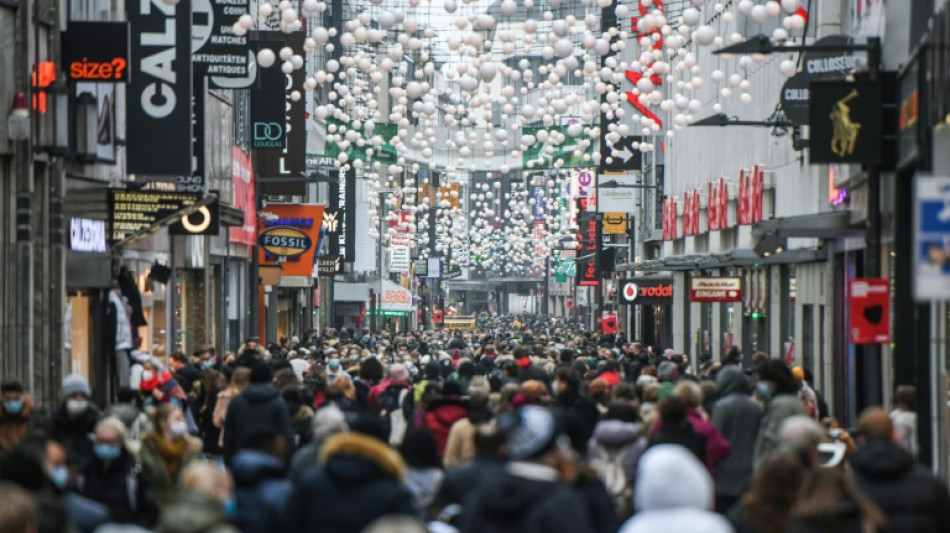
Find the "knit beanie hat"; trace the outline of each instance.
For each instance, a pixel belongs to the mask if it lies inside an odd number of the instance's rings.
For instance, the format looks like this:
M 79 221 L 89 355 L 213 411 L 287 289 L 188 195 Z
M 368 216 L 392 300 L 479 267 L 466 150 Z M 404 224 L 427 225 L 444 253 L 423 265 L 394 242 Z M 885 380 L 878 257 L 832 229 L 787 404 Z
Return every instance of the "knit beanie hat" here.
M 505 413 L 505 419 L 500 417 L 499 422 L 503 430 L 507 428 L 507 444 L 509 457 L 516 460 L 530 459 L 540 457 L 552 449 L 556 442 L 558 433 L 556 420 L 553 414 L 546 408 L 532 405 L 526 405 L 515 412 Z
M 74 374 L 65 376 L 62 383 L 63 395 L 64 398 L 68 398 L 75 394 L 81 394 L 87 398 L 91 397 L 91 390 L 88 382 L 84 377 Z
M 263 361 L 256 361 L 251 368 L 250 379 L 250 383 L 255 384 L 265 384 L 273 382 L 273 374 L 269 365 Z

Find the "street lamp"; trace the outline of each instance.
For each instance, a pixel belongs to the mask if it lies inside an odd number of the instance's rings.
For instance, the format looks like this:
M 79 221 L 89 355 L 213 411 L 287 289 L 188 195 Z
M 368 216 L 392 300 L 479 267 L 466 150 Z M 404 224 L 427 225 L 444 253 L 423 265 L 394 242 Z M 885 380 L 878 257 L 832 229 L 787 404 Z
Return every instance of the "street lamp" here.
M 776 127 L 791 127 L 795 125 L 791 123 L 783 121 L 750 121 L 740 120 L 734 116 L 729 116 L 723 113 L 719 113 L 693 122 L 688 126 L 717 126 L 721 127 L 730 126 Z

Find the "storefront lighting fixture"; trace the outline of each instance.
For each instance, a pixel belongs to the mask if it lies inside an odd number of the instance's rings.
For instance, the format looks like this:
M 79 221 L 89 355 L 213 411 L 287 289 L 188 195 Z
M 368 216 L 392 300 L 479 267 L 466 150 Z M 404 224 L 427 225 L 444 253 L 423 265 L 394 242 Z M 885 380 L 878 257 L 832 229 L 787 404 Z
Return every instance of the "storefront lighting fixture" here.
M 97 158 L 97 143 L 98 117 L 97 98 L 89 92 L 83 92 L 76 97 L 75 123 L 76 159 L 85 162 L 95 162 Z
M 30 136 L 30 111 L 27 100 L 27 95 L 23 92 L 18 92 L 14 95 L 8 118 L 8 136 L 10 140 L 17 141 L 22 141 L 29 140 Z
M 41 113 L 42 126 L 40 132 L 42 138 L 39 144 L 41 149 L 53 155 L 64 155 L 68 153 L 69 143 L 69 86 L 62 80 L 58 79 L 45 88 L 46 96 L 50 104 L 45 113 Z

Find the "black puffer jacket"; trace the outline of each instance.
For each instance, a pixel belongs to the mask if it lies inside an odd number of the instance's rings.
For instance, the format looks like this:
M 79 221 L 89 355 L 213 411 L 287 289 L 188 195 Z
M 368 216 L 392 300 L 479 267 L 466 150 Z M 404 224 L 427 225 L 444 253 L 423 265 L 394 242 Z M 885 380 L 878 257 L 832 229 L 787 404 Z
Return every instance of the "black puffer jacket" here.
M 532 479 L 508 472 L 486 483 L 466 500 L 460 529 L 462 533 L 585 533 L 594 531 L 584 498 L 574 489 L 556 479 L 556 474 L 544 480 L 542 475 L 534 474 Z M 544 471 L 547 467 L 531 465 L 530 472 Z
M 77 417 L 70 417 L 66 410 L 64 401 L 60 406 L 43 424 L 43 428 L 50 437 L 62 443 L 76 463 L 81 465 L 93 457 L 93 442 L 90 437 L 94 432 L 96 424 L 100 416 L 100 411 L 90 403 L 86 411 Z
M 82 467 L 78 481 L 78 488 L 80 494 L 106 507 L 113 522 L 121 524 L 132 524 L 149 527 L 153 524 L 157 516 L 157 509 L 147 487 L 142 468 L 128 450 L 123 449 L 119 458 L 114 461 L 104 462 L 95 456 Z
M 870 438 L 853 456 L 851 462 L 853 479 L 858 488 L 882 510 L 888 519 L 886 531 L 897 532 L 933 533 L 950 531 L 950 498 L 946 487 L 924 467 L 915 463 L 913 457 L 896 442 Z
M 276 386 L 269 384 L 256 384 L 248 387 L 230 401 L 225 421 L 224 450 L 223 450 L 225 461 L 229 464 L 249 436 L 257 429 L 267 425 L 275 428 L 285 435 L 289 455 L 294 451 L 295 436 L 287 407 Z
M 387 445 L 373 438 L 355 433 L 335 435 L 326 441 L 320 455 L 320 466 L 314 465 L 305 470 L 297 481 L 286 510 L 283 531 L 322 533 L 358 532 L 380 517 L 391 515 L 416 515 L 410 493 L 401 485 L 405 475 L 405 466 L 399 454 Z

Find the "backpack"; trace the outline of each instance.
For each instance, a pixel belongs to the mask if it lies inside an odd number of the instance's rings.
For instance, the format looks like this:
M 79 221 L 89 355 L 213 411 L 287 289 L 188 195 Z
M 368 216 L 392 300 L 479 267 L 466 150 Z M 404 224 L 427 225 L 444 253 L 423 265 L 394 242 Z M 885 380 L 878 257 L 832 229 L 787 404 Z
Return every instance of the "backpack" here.
M 389 425 L 389 445 L 396 446 L 401 445 L 413 415 L 414 406 L 412 391 L 408 388 L 399 386 L 389 386 L 379 396 L 376 403 L 375 414 L 383 419 Z
M 631 452 L 632 446 L 628 446 L 612 455 L 603 445 L 596 444 L 601 457 L 591 463 L 593 467 L 614 503 L 619 517 L 623 519 L 632 515 L 634 494 L 632 480 L 628 480 L 623 464 L 627 454 Z

